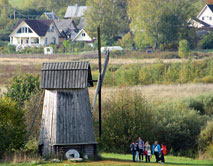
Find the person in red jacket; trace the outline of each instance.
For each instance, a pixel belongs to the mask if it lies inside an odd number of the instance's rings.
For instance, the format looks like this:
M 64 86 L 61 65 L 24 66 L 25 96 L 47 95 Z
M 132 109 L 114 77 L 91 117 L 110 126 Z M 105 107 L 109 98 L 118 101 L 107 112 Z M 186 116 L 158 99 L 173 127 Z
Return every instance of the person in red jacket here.
M 162 144 L 161 145 L 161 159 L 160 157 L 161 163 L 165 163 L 165 158 L 163 157 L 167 154 L 167 150 L 166 145 Z

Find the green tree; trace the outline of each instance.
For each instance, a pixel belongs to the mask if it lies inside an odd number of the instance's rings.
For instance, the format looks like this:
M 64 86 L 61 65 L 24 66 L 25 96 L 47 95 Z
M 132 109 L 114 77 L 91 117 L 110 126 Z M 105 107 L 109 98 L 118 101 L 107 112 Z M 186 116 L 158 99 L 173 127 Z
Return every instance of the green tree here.
M 88 0 L 87 2 L 87 6 L 89 6 L 89 7 L 86 13 L 87 26 L 86 27 L 87 31 L 94 37 L 96 36 L 97 32 L 97 28 L 100 24 L 101 29 L 101 33 L 105 39 L 111 40 L 113 39 L 121 33 L 127 30 L 128 28 L 128 24 L 126 12 L 126 0 Z
M 11 11 L 12 7 L 11 9 L 11 5 L 10 5 L 8 0 L 0 0 L 0 9 L 1 7 L 0 14 L 0 29 L 6 26 L 9 21 L 9 17 L 8 16 Z
M 71 44 L 69 40 L 64 40 L 63 43 L 64 48 L 64 52 L 68 52 L 70 50 L 71 46 Z
M 0 156 L 7 150 L 14 150 L 18 149 L 23 145 L 26 132 L 25 130 L 24 119 L 24 115 L 23 111 L 20 110 L 17 105 L 16 102 L 12 101 L 11 99 L 6 97 L 2 97 L 1 99 L 0 97 Z
M 161 44 L 165 44 L 176 41 L 178 38 L 179 29 L 182 27 L 187 26 L 187 20 L 194 11 L 193 5 L 191 5 L 195 0 L 151 0 L 148 1 L 144 0 L 128 0 L 128 15 L 131 19 L 130 27 L 134 33 L 135 37 L 135 41 L 138 47 L 142 48 L 148 44 L 148 45 L 157 47 Z
M 190 49 L 189 44 L 187 40 L 182 40 L 179 42 L 178 55 L 183 58 L 187 58 L 190 57 Z
M 119 40 L 120 45 L 124 48 L 129 49 L 133 49 L 134 45 L 133 37 L 132 36 L 130 32 L 129 32 L 123 36 L 122 39 Z
M 25 101 L 29 99 L 32 95 L 33 94 L 35 94 L 39 89 L 40 82 L 39 80 L 39 76 L 35 76 L 28 74 L 27 75 L 21 76 L 17 76 L 13 78 L 13 82 L 8 88 L 7 86 L 7 91 L 6 96 L 11 98 L 12 100 L 17 102 L 20 107 L 22 107 L 23 106 Z

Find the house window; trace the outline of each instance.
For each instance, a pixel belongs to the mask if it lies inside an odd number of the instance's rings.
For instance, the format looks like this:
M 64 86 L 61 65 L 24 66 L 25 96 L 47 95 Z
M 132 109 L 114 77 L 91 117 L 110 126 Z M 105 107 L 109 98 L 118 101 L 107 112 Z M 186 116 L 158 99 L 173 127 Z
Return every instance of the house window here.
M 29 27 L 28 29 L 28 33 L 33 33 L 31 29 Z
M 82 33 L 82 36 L 85 37 L 87 35 L 84 33 Z
M 27 27 L 22 27 L 18 29 L 17 33 L 33 33 L 31 29 Z
M 17 33 L 21 33 L 21 29 L 22 28 L 18 29 Z
M 202 20 L 204 20 L 204 17 L 202 17 Z
M 37 38 L 35 38 L 34 41 L 35 44 L 39 44 L 39 39 Z
M 24 33 L 28 33 L 28 28 L 26 27 L 24 27 Z
M 54 26 L 52 26 L 51 32 L 54 32 Z
M 53 37 L 53 42 L 54 46 L 56 43 L 56 39 L 57 38 Z
M 48 38 L 45 38 L 45 45 L 48 45 Z

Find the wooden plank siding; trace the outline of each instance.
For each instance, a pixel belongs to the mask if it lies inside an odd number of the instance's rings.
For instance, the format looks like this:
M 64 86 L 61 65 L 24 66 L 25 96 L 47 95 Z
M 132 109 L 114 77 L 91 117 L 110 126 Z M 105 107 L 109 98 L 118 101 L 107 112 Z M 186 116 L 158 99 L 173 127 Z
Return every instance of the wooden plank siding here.
M 89 62 L 85 61 L 86 62 L 59 62 L 43 63 L 42 68 L 41 85 L 41 89 L 72 89 L 85 88 L 93 85 L 92 79 L 91 70 Z
M 43 110 L 39 144 L 42 148 L 42 155 L 48 155 L 54 153 L 58 153 L 58 151 L 66 151 L 69 147 L 74 148 L 76 147 L 82 151 L 79 152 L 89 155 L 95 155 L 96 151 L 96 141 L 94 131 L 88 88 L 89 86 L 93 86 L 92 77 L 90 66 L 89 62 L 55 62 L 53 63 L 44 63 L 42 66 L 41 89 L 45 89 L 45 92 Z

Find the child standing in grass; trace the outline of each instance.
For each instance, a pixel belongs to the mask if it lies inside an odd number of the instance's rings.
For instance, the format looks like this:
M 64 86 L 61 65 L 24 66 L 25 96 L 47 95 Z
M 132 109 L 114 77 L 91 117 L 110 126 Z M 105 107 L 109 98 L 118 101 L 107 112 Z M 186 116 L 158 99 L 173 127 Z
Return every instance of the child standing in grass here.
M 147 140 L 144 146 L 144 153 L 146 160 L 146 162 L 150 162 L 151 154 L 151 149 L 150 145 L 148 141 Z
M 133 162 L 135 162 L 135 157 L 136 153 L 135 142 L 132 142 L 132 144 L 130 146 L 133 158 Z

